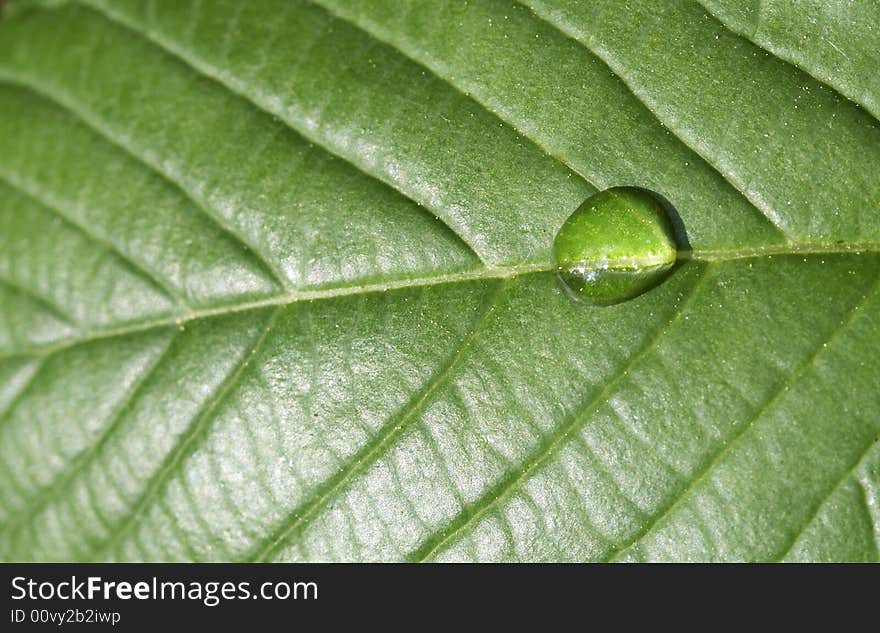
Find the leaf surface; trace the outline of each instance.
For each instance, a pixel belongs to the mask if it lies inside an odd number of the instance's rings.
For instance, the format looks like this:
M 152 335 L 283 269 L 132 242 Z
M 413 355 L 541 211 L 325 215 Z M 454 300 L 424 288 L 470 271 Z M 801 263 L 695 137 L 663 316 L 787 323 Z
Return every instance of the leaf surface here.
M 866 26 L 875 4 L 822 3 L 801 12 L 791 3 L 663 2 L 349 0 L 281 1 L 88 0 L 52 2 L 17 1 L 0 28 L 0 559 L 16 560 L 879 560 L 880 516 L 880 133 L 870 61 L 876 59 L 876 33 Z M 616 185 L 648 186 L 673 202 L 687 237 L 681 263 L 666 282 L 634 300 L 604 309 L 575 305 L 558 289 L 551 259 L 552 238 L 564 220 L 589 194 Z M 815 19 L 831 36 L 814 37 Z

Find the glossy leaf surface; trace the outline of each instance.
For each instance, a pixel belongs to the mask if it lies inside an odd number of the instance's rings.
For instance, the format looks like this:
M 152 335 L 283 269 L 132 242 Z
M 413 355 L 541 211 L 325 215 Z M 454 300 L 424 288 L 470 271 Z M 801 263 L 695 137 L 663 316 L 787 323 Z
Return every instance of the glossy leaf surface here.
M 437 2 L 426 0 L 150 0 L 15 1 L 0 21 L 0 554 L 3 560 L 879 560 L 880 514 L 880 135 L 876 99 L 876 2 L 764 3 L 669 1 L 558 0 Z M 635 299 L 605 308 L 570 302 L 554 281 L 553 240 L 564 220 L 595 191 L 624 185 L 648 187 L 674 203 L 691 248 L 666 281 Z

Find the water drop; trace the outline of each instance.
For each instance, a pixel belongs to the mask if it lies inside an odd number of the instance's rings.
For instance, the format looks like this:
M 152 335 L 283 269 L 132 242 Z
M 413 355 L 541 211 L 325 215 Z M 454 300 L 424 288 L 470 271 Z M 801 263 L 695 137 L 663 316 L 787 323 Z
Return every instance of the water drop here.
M 587 199 L 563 224 L 555 239 L 553 249 L 559 278 L 568 295 L 576 300 L 593 305 L 612 305 L 638 296 L 661 282 L 670 272 L 676 260 L 676 242 L 670 218 L 659 197 L 644 189 L 632 187 L 615 187 L 600 192 Z

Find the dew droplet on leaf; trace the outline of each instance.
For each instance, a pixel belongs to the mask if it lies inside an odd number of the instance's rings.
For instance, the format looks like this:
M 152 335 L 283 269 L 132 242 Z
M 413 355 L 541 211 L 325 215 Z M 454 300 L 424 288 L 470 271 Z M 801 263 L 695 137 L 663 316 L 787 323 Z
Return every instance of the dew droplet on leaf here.
M 669 216 L 659 197 L 644 189 L 632 187 L 615 187 L 600 192 L 590 197 L 564 222 L 555 239 L 553 250 L 559 278 L 568 295 L 577 301 L 597 305 L 611 305 L 631 299 L 654 287 L 666 278 L 674 265 L 677 256 L 675 235 Z

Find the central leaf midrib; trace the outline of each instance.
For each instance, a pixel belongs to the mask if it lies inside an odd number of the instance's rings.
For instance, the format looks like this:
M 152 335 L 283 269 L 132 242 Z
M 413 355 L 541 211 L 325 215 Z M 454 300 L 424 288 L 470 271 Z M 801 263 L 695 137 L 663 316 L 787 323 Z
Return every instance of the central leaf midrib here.
M 559 267 L 550 263 L 499 267 L 486 267 L 478 270 L 350 285 L 339 285 L 291 291 L 262 299 L 221 305 L 217 307 L 190 311 L 163 318 L 135 322 L 121 327 L 98 329 L 48 343 L 13 349 L 0 353 L 0 359 L 25 356 L 46 356 L 80 344 L 142 332 L 161 327 L 178 327 L 193 321 L 269 307 L 281 307 L 303 301 L 317 301 L 407 289 L 476 281 L 514 279 L 525 275 L 555 273 Z M 800 257 L 844 255 L 855 257 L 862 255 L 880 254 L 880 242 L 860 242 L 856 243 L 806 243 L 737 250 L 699 250 L 678 252 L 678 262 L 685 263 L 692 261 L 722 263 L 745 259 L 768 257 Z

